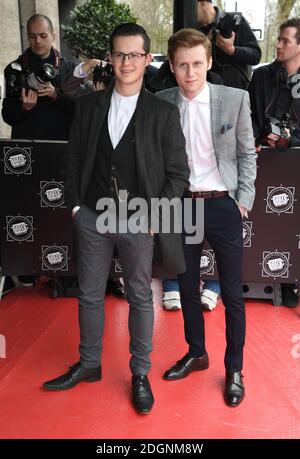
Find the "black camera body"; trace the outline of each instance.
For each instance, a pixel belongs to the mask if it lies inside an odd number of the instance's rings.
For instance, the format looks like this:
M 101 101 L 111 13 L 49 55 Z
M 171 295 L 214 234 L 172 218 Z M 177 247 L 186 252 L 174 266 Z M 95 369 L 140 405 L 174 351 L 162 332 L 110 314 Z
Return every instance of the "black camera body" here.
M 224 13 L 226 14 L 222 15 L 219 21 L 216 25 L 214 29 L 217 33 L 218 31 L 222 37 L 226 39 L 230 38 L 232 34 L 232 32 L 237 32 L 241 23 L 242 15 L 241 13 Z
M 102 61 L 101 64 L 96 65 L 93 70 L 93 84 L 96 86 L 97 83 L 102 83 L 106 86 L 110 84 L 114 77 L 114 74 L 113 67 L 110 63 L 106 63 L 106 65 L 102 64 Z
M 18 61 L 10 63 L 10 67 L 9 72 L 7 79 L 6 90 L 7 95 L 15 95 L 19 96 L 23 88 L 30 90 L 37 91 L 43 87 L 44 83 L 51 81 L 55 79 L 58 73 L 54 66 L 48 63 L 44 63 L 37 71 L 33 72 L 27 68 L 23 69 L 22 65 Z

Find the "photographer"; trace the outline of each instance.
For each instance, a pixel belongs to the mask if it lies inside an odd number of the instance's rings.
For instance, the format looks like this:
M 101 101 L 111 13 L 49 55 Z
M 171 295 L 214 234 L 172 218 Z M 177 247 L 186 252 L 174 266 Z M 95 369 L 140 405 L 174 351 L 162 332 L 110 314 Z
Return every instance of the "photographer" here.
M 73 63 L 63 58 L 57 50 L 52 47 L 55 37 L 52 21 L 45 15 L 35 14 L 27 22 L 27 28 L 29 47 L 16 61 L 8 65 L 5 70 L 6 90 L 6 97 L 3 102 L 2 115 L 5 122 L 12 126 L 11 138 L 54 140 L 67 140 L 73 113 L 73 100 L 61 91 L 61 82 L 74 67 Z M 30 82 L 33 78 L 36 83 L 36 75 L 43 73 L 44 64 L 50 64 L 47 69 L 53 72 L 50 78 L 42 78 L 42 82 L 34 89 L 30 89 Z M 21 68 L 19 81 L 15 79 L 16 67 Z M 22 88 L 17 84 L 20 80 L 25 83 Z M 29 80 L 28 74 L 32 75 Z
M 252 121 L 257 151 L 259 151 L 261 145 L 266 145 L 283 150 L 291 147 L 300 146 L 300 101 L 296 86 L 300 79 L 300 18 L 294 18 L 288 20 L 280 25 L 280 31 L 276 47 L 277 59 L 272 63 L 255 70 L 249 88 L 252 116 Z M 284 306 L 291 307 L 297 307 L 298 299 L 294 291 L 294 284 L 282 284 L 282 301 Z
M 253 128 L 257 146 L 263 144 L 282 149 L 296 146 L 300 146 L 300 105 L 299 96 L 295 90 L 296 97 L 293 97 L 293 89 L 300 79 L 300 18 L 292 18 L 280 25 L 280 33 L 276 48 L 277 58 L 273 63 L 259 68 L 255 70 L 249 88 L 251 104 Z M 276 124 L 284 138 L 285 142 L 280 139 L 280 134 L 276 134 Z
M 2 114 L 3 120 L 12 127 L 11 139 L 67 140 L 72 120 L 74 103 L 70 97 L 61 91 L 61 82 L 67 74 L 73 71 L 74 66 L 72 62 L 65 60 L 53 46 L 55 35 L 52 22 L 48 17 L 40 14 L 35 14 L 28 19 L 27 26 L 29 48 L 15 61 L 7 66 L 4 72 L 6 85 L 6 96 L 3 101 Z M 34 282 L 33 276 L 19 276 L 23 286 L 32 286 Z
M 246 90 L 251 78 L 251 66 L 258 64 L 261 58 L 261 51 L 256 38 L 249 24 L 241 14 L 225 13 L 215 6 L 213 6 L 211 0 L 198 0 L 198 4 L 197 17 L 199 25 L 199 30 L 209 37 L 212 43 L 212 56 L 213 60 L 212 71 L 218 74 L 222 77 L 225 86 L 230 86 Z

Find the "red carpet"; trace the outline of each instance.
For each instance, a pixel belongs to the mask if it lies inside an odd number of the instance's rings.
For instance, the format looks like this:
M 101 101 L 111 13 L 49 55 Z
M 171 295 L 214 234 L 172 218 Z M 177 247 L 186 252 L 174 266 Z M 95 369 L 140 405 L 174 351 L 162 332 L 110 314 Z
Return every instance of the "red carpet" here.
M 137 415 L 130 402 L 130 382 L 127 321 L 128 307 L 126 301 L 107 296 L 103 365 L 103 380 L 95 383 L 83 383 L 68 391 L 58 393 L 42 391 L 41 385 L 44 381 L 57 376 L 68 369 L 68 365 L 78 361 L 77 300 L 64 298 L 54 300 L 49 297 L 50 290 L 41 286 L 33 288 L 16 290 L 6 295 L 0 304 L 0 333 L 6 338 L 6 358 L 0 359 L 0 438 L 167 438 L 220 438 L 241 439 L 256 438 L 291 439 L 300 437 L 300 305 L 295 309 L 273 306 L 267 301 L 247 301 L 247 317 L 248 321 L 244 368 L 246 395 L 244 402 L 237 408 L 226 407 L 223 398 L 224 311 L 221 302 L 215 311 L 205 313 L 207 344 L 211 365 L 207 371 L 192 374 L 183 381 L 167 382 L 162 379 L 163 372 L 186 352 L 181 312 L 165 312 L 160 305 L 160 284 L 154 280 L 155 313 L 156 317 L 152 368 L 150 378 L 155 398 L 154 408 L 148 416 Z

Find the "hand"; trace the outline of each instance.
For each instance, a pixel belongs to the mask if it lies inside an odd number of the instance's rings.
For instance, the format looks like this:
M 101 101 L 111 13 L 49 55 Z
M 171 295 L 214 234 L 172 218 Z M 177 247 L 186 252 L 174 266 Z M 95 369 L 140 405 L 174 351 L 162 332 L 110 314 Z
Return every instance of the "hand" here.
M 97 59 L 90 59 L 83 64 L 81 68 L 82 72 L 86 73 L 87 75 L 96 65 L 100 65 L 101 64 L 101 60 Z
M 232 37 L 227 39 L 221 36 L 220 32 L 218 32 L 216 36 L 216 45 L 225 53 L 229 55 L 233 55 L 235 51 L 234 42 L 235 38 L 235 34 L 233 31 L 231 36 Z
M 43 84 L 43 88 L 39 90 L 38 91 L 38 96 L 40 97 L 44 97 L 46 96 L 54 100 L 57 99 L 57 95 L 56 91 L 54 87 L 50 82 L 47 82 Z
M 276 146 L 276 141 L 279 140 L 280 136 L 275 134 L 272 134 L 272 133 L 268 135 L 267 140 L 268 145 L 272 147 L 273 148 L 277 147 Z
M 240 205 L 238 205 L 238 207 L 240 211 L 242 218 L 244 217 L 247 210 L 246 208 Z
M 256 140 L 254 137 L 254 144 L 256 153 L 259 153 L 261 150 L 261 145 L 256 145 Z
M 153 237 L 155 233 L 154 232 L 152 229 L 149 229 L 149 232 L 152 237 Z
M 96 91 L 100 91 L 105 89 L 105 85 L 104 82 L 100 82 L 98 81 L 97 81 L 95 86 L 94 84 L 94 90 Z
M 27 90 L 24 88 L 22 88 L 21 97 L 22 107 L 24 111 L 31 111 L 35 106 L 37 102 L 38 96 L 37 92 L 32 90 Z

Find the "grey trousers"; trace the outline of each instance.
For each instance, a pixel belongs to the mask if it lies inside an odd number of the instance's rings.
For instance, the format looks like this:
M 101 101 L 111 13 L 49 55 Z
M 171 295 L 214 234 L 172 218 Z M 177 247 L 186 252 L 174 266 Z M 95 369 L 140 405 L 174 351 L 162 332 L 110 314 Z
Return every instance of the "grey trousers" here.
M 130 352 L 132 356 L 130 360 L 130 368 L 133 375 L 146 375 L 151 367 L 149 355 L 152 350 L 152 341 L 154 317 L 151 285 L 152 275 L 153 238 L 150 234 L 112 233 L 100 234 L 96 228 L 97 213 L 83 205 L 75 215 L 74 221 L 78 242 L 78 279 L 81 292 L 79 306 L 80 344 L 79 348 L 81 364 L 87 368 L 99 367 L 101 361 L 102 343 L 104 324 L 104 300 L 107 282 L 115 244 L 117 248 L 123 272 L 124 281 L 129 305 L 129 314 Z

